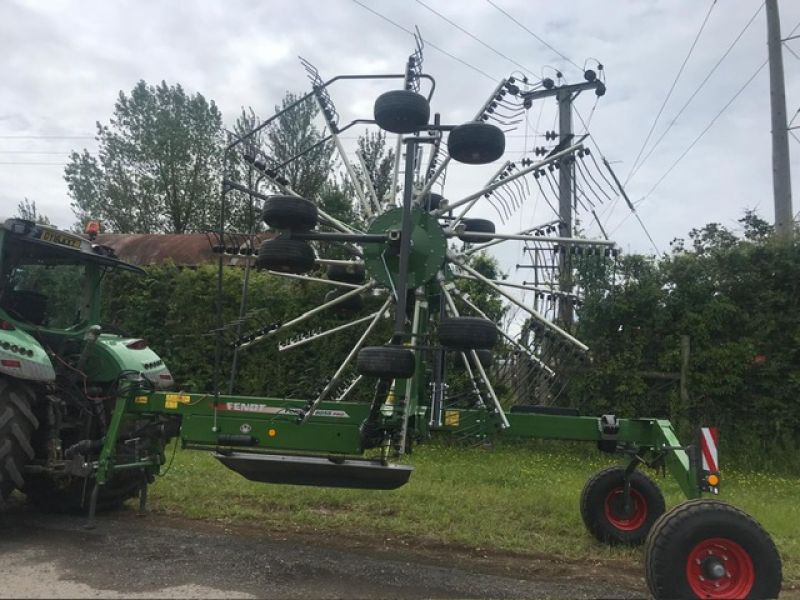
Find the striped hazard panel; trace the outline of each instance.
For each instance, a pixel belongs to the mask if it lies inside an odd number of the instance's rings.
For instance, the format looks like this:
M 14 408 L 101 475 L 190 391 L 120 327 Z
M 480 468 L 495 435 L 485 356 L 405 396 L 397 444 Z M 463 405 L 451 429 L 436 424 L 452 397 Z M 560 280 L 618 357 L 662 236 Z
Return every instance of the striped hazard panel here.
M 716 427 L 701 427 L 700 443 L 702 462 L 702 470 L 709 472 L 719 472 L 718 449 L 718 432 Z

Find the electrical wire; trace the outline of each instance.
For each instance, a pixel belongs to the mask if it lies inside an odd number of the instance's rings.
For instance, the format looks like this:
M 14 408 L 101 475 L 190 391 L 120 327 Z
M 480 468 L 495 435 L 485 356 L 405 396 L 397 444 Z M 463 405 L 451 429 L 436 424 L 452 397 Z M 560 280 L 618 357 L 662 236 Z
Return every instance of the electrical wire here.
M 582 67 L 576 63 L 528 28 L 506 11 L 498 6 L 493 0 L 485 0 L 493 7 L 504 15 L 518 26 L 524 30 L 537 40 L 563 59 L 580 70 L 583 71 Z
M 469 68 L 496 83 L 498 78 L 493 76 L 477 67 L 469 63 L 425 39 L 426 47 L 430 47 Z M 401 25 L 395 21 L 382 14 L 366 5 L 359 0 L 351 0 L 356 4 L 399 29 L 414 37 L 414 32 Z
M 625 186 L 629 182 L 644 151 L 650 139 L 667 104 L 673 93 L 682 74 L 692 55 L 709 20 L 712 12 L 718 0 L 712 0 L 707 12 L 695 37 L 677 73 L 672 82 L 662 103 L 640 148 L 629 173 L 624 183 Z

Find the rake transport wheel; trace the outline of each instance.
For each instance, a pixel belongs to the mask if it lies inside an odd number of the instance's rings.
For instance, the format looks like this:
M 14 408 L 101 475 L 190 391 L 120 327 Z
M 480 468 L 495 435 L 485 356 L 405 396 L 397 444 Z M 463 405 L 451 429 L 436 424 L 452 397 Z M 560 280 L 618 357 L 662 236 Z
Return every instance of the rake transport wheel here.
M 24 486 L 23 469 L 34 457 L 34 451 L 30 442 L 32 434 L 38 427 L 38 421 L 31 409 L 34 399 L 34 393 L 22 383 L 0 378 L 0 499 L 6 499 L 14 489 L 20 489 Z
M 720 501 L 702 499 L 689 501 L 675 507 L 660 518 L 649 535 L 645 549 L 646 578 L 650 591 L 655 598 L 703 598 L 707 599 L 776 598 L 781 590 L 782 568 L 780 556 L 771 538 L 758 522 L 741 510 Z
M 263 221 L 272 228 L 305 231 L 313 229 L 318 224 L 318 211 L 316 205 L 307 199 L 290 196 L 276 195 L 267 198 L 264 204 L 262 215 Z
M 644 543 L 648 534 L 656 521 L 665 511 L 665 501 L 660 489 L 650 478 L 636 470 L 630 476 L 630 504 L 626 509 L 624 490 L 624 467 L 615 466 L 600 471 L 588 480 L 581 493 L 580 510 L 583 521 L 591 534 L 601 542 L 611 545 L 640 545 Z
M 479 317 L 453 317 L 442 319 L 439 325 L 438 334 L 439 340 L 444 347 L 461 350 L 484 349 L 490 349 L 495 345 L 498 335 L 496 326 L 492 321 Z
M 464 227 L 463 232 L 458 236 L 462 241 L 470 243 L 477 243 L 484 242 L 487 240 L 478 236 L 473 236 L 469 233 L 495 233 L 495 224 L 489 220 L 477 218 L 467 218 L 462 221 Z
M 332 264 L 327 267 L 327 276 L 329 280 L 355 284 L 363 284 L 366 278 L 366 271 L 363 264 L 352 263 L 350 264 Z
M 415 358 L 413 352 L 398 346 L 363 347 L 358 353 L 356 370 L 362 375 L 388 379 L 402 379 L 411 377 L 415 369 Z
M 425 97 L 415 92 L 408 90 L 393 90 L 380 95 L 374 103 L 374 118 L 379 127 L 389 132 L 401 134 L 413 133 L 425 127 L 430 117 L 430 105 Z
M 306 273 L 314 268 L 316 258 L 312 247 L 304 240 L 278 238 L 263 241 L 260 247 L 255 261 L 258 268 L 297 274 Z
M 448 139 L 448 148 L 451 158 L 459 162 L 467 164 L 487 164 L 499 159 L 505 151 L 505 136 L 502 130 L 496 126 L 481 122 L 471 122 L 455 127 L 450 133 Z

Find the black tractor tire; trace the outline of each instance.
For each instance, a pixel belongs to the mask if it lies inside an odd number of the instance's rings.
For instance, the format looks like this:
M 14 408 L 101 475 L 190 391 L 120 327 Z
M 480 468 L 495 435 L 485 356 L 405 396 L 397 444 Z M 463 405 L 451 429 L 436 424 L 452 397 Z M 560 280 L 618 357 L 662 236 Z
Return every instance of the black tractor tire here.
M 458 350 L 490 349 L 496 344 L 498 335 L 496 324 L 489 320 L 479 317 L 453 317 L 442 319 L 439 325 L 438 332 L 439 341 L 445 347 Z
M 484 369 L 487 369 L 491 367 L 493 359 L 493 354 L 491 350 L 487 349 L 475 349 L 479 362 Z M 462 357 L 459 353 L 455 358 L 455 366 L 457 369 L 464 370 L 465 368 L 464 362 Z M 475 362 L 470 352 L 466 350 L 465 354 L 469 363 L 470 368 L 474 371 L 476 368 Z
M 493 234 L 496 231 L 494 222 L 486 219 L 474 218 L 462 219 L 463 231 L 458 238 L 467 243 L 484 243 L 492 240 L 483 237 L 470 235 L 470 233 L 489 233 Z
M 327 266 L 327 276 L 329 280 L 355 284 L 363 284 L 366 278 L 366 270 L 363 264 L 352 263 L 347 265 L 341 264 L 332 264 Z
M 58 481 L 48 478 L 36 478 L 29 482 L 23 490 L 31 504 L 41 511 L 62 514 L 87 514 L 94 483 L 94 478 L 71 477 Z M 117 472 L 113 479 L 100 488 L 96 510 L 100 512 L 112 511 L 121 507 L 125 501 L 138 495 L 143 482 L 142 475 L 137 471 Z
M 415 132 L 425 128 L 430 118 L 430 105 L 425 97 L 415 92 L 408 90 L 393 90 L 380 95 L 376 100 L 374 106 L 374 119 L 378 126 L 385 130 L 393 133 L 404 134 Z
M 268 197 L 265 201 L 262 212 L 262 219 L 270 227 L 276 229 L 284 229 L 300 231 L 312 230 L 318 224 L 318 211 L 316 205 L 307 199 L 290 196 L 275 195 Z
M 331 307 L 331 310 L 338 311 L 358 311 L 364 308 L 364 298 L 359 294 L 350 297 L 339 303 Z M 348 292 L 345 290 L 341 291 L 337 290 L 331 290 L 325 294 L 324 301 L 327 303 Z
M 588 480 L 581 493 L 580 506 L 581 516 L 587 529 L 598 541 L 610 545 L 625 545 L 634 546 L 643 544 L 654 523 L 665 513 L 665 503 L 663 495 L 654 481 L 639 471 L 635 471 L 630 475 L 631 498 L 631 508 L 628 515 L 624 514 L 624 467 L 615 466 L 600 471 Z
M 452 159 L 465 164 L 486 164 L 501 158 L 505 150 L 505 136 L 502 130 L 491 124 L 480 122 L 470 122 L 454 128 L 450 133 L 448 139 L 448 148 L 449 154 Z
M 35 396 L 33 391 L 26 385 L 20 382 L 0 377 L 0 500 L 7 498 L 16 489 L 22 489 L 25 485 L 24 468 L 36 455 L 31 443 L 31 438 L 39 423 L 33 411 Z
M 313 249 L 306 241 L 282 238 L 276 238 L 261 242 L 256 260 L 256 268 L 258 268 L 297 274 L 307 273 L 314 268 L 316 257 Z
M 777 598 L 781 590 L 782 578 L 782 565 L 780 556 L 772 539 L 759 523 L 740 509 L 716 500 L 700 499 L 682 503 L 663 515 L 652 528 L 645 547 L 645 575 L 651 594 L 656 598 Z
M 383 379 L 403 379 L 411 377 L 415 370 L 415 357 L 412 351 L 400 346 L 379 346 L 375 347 L 364 347 L 358 353 L 356 369 L 361 375 Z
M 443 195 L 435 193 L 431 193 L 422 201 L 421 207 L 425 210 L 430 212 L 437 210 L 441 207 L 444 200 Z

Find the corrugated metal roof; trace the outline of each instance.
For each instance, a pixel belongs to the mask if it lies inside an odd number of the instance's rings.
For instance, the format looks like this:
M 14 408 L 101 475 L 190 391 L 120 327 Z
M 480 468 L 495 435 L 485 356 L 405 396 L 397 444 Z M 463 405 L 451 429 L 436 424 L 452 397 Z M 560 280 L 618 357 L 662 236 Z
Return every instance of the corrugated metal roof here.
M 157 265 L 169 261 L 184 267 L 195 267 L 216 261 L 219 255 L 212 247 L 218 244 L 218 238 L 215 234 L 99 234 L 94 242 L 113 248 L 119 259 L 140 266 Z M 232 266 L 244 266 L 246 259 L 246 253 L 249 245 L 247 235 L 226 235 L 225 244 L 228 252 L 238 249 L 242 254 L 226 256 L 226 263 Z M 270 233 L 256 234 L 254 246 L 256 250 L 263 240 L 274 236 Z

